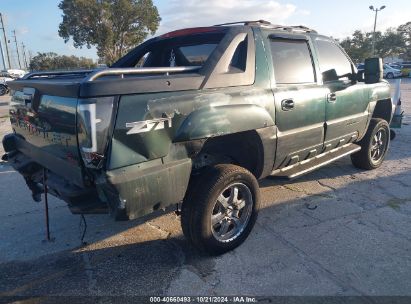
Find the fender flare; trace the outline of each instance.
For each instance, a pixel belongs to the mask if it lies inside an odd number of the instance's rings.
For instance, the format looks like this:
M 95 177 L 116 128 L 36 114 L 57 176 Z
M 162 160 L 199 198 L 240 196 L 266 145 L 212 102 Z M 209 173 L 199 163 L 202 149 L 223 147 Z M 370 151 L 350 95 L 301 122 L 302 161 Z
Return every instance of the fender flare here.
M 256 105 L 248 104 L 237 104 L 203 108 L 193 112 L 186 118 L 180 126 L 175 134 L 174 142 L 183 142 L 197 139 L 201 139 L 219 136 L 269 127 L 275 125 L 272 118 L 266 109 Z

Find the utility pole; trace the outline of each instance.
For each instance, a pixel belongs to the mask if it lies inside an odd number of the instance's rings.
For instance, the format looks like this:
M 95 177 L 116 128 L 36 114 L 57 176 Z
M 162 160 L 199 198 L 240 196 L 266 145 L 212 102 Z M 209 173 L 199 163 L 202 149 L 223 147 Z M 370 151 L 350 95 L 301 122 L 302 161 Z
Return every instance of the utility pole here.
M 369 6 L 369 9 L 375 12 L 374 28 L 373 31 L 372 48 L 372 53 L 374 57 L 375 55 L 375 35 L 376 31 L 377 15 L 379 11 L 380 11 L 387 7 L 384 5 L 379 8 L 374 8 L 374 6 Z
M 7 70 L 7 67 L 5 61 L 3 49 L 2 43 L 1 40 L 3 39 L 0 39 L 0 48 L 2 61 L 4 69 L 5 70 Z
M 0 19 L 1 29 L 3 33 L 3 37 L 5 44 L 6 53 L 7 57 L 8 67 L 10 70 L 11 68 L 10 56 L 8 46 L 8 42 L 7 38 L 4 24 L 2 15 L 0 12 Z M 5 68 L 6 69 L 7 69 L 6 65 Z
M 23 42 L 21 43 L 22 47 L 22 53 L 23 59 L 25 70 L 28 70 L 28 65 L 26 56 L 25 47 L 24 43 Z
M 15 42 L 17 55 L 19 68 L 21 69 L 20 55 L 19 52 L 17 40 L 16 35 L 16 31 L 14 30 L 11 32 L 14 34 L 14 38 Z

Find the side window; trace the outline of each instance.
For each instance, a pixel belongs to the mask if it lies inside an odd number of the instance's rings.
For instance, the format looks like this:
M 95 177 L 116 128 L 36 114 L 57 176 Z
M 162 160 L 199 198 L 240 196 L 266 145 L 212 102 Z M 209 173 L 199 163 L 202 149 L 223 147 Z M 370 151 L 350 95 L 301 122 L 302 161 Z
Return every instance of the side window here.
M 242 42 L 238 45 L 234 53 L 229 66 L 229 72 L 234 71 L 244 72 L 246 70 L 247 54 L 247 35 Z
M 280 84 L 292 84 L 311 83 L 315 82 L 315 74 L 311 54 L 306 40 L 283 40 L 275 39 L 270 42 L 276 82 Z
M 317 47 L 319 64 L 320 70 L 323 73 L 332 69 L 335 69 L 338 75 L 340 76 L 348 73 L 352 73 L 351 63 L 346 56 L 342 51 L 338 45 L 331 41 L 323 40 L 316 40 L 315 42 Z

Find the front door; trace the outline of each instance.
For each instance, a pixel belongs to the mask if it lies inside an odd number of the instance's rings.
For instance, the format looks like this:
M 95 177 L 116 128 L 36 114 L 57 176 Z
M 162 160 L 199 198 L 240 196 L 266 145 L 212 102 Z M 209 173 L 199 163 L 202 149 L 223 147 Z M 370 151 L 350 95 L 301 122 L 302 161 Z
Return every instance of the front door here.
M 365 89 L 365 83 L 353 83 L 346 77 L 340 77 L 353 72 L 353 67 L 351 62 L 339 46 L 333 41 L 327 38 L 321 37 L 316 37 L 314 43 L 316 46 L 320 71 L 325 72 L 335 69 L 339 79 L 324 79 L 323 86 L 327 91 L 326 112 L 326 125 L 324 147 L 328 150 L 356 140 L 361 133 L 365 130 L 368 119 L 368 90 Z
M 322 152 L 324 135 L 325 103 L 326 89 L 318 85 L 309 41 L 305 35 L 282 35 L 278 37 L 272 33 L 268 38 L 270 44 L 274 78 L 273 91 L 275 100 L 276 122 L 278 129 L 278 136 L 275 169 L 291 165 L 314 156 Z

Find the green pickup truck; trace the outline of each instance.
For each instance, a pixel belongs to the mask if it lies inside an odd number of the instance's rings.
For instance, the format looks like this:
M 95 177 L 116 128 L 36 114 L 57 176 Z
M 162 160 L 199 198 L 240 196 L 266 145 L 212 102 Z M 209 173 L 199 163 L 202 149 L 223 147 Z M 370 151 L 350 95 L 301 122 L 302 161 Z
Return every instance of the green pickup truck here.
M 131 220 L 170 206 L 178 206 L 184 235 L 200 250 L 213 254 L 221 254 L 238 246 L 245 240 L 255 223 L 260 203 L 258 180 L 270 176 L 295 178 L 349 154 L 355 167 L 373 169 L 380 166 L 386 154 L 390 139 L 389 125 L 393 110 L 389 85 L 382 77 L 382 60 L 375 58 L 366 59 L 364 71 L 358 72 L 348 56 L 335 41 L 303 26 L 277 26 L 264 21 L 251 21 L 174 31 L 144 42 L 107 69 L 58 72 L 35 72 L 9 83 L 12 96 L 10 115 L 13 133 L 5 136 L 2 142 L 6 152 L 3 158 L 22 174 L 36 201 L 41 200 L 41 194 L 46 191 L 65 201 L 74 214 L 109 213 L 117 220 Z

